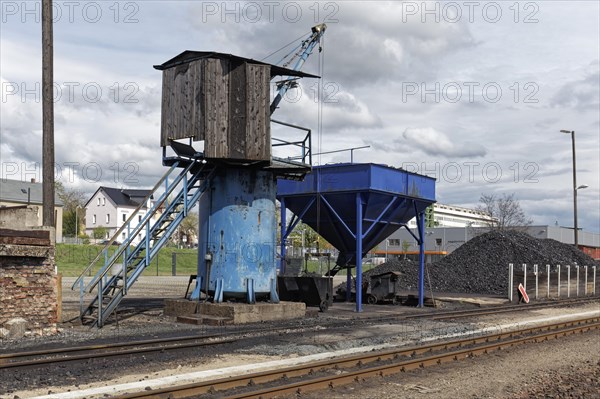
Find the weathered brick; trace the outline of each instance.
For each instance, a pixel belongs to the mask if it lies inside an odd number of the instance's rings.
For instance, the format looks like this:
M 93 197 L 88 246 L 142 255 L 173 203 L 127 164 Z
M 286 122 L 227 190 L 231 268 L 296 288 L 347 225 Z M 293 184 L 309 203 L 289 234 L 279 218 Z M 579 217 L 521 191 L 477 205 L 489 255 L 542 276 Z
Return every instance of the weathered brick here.
M 37 333 L 41 330 L 45 333 L 51 333 L 56 331 L 57 315 L 58 306 L 57 297 L 58 288 L 54 265 L 54 246 L 40 246 L 34 247 L 27 245 L 0 245 L 0 327 L 5 327 L 5 331 L 10 330 L 6 324 L 10 320 L 21 318 L 25 319 L 25 327 L 29 333 Z

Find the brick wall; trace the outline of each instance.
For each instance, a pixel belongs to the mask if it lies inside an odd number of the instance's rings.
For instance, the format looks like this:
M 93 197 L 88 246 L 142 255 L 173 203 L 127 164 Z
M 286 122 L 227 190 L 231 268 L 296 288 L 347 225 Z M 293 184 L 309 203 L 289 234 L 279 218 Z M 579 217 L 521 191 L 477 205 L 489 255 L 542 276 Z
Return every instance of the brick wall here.
M 54 259 L 55 251 L 49 239 L 34 237 L 26 237 L 28 232 L 15 232 L 10 236 L 6 235 L 7 230 L 3 229 L 0 239 L 0 328 L 12 320 L 19 318 L 26 319 L 25 328 L 29 333 L 42 334 L 55 332 L 59 309 L 58 302 L 58 290 Z M 39 235 L 46 232 L 37 231 L 34 235 Z

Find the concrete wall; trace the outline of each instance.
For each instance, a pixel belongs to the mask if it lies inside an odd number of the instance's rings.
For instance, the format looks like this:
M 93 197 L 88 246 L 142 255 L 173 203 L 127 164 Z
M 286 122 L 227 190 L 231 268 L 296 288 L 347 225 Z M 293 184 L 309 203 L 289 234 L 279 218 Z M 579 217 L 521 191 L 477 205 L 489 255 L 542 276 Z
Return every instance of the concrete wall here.
M 30 204 L 28 205 L 24 203 L 0 201 L 0 208 L 5 207 L 9 208 L 19 206 L 26 206 L 31 209 L 29 214 L 27 215 L 26 224 L 23 224 L 23 227 L 38 227 L 43 225 L 43 216 L 42 205 L 36 204 Z M 55 220 L 56 242 L 62 242 L 63 214 L 63 210 L 62 206 L 55 206 Z M 5 209 L 0 211 L 0 219 L 8 217 L 14 218 L 14 216 L 9 215 L 11 209 Z M 7 215 L 5 217 L 1 214 Z

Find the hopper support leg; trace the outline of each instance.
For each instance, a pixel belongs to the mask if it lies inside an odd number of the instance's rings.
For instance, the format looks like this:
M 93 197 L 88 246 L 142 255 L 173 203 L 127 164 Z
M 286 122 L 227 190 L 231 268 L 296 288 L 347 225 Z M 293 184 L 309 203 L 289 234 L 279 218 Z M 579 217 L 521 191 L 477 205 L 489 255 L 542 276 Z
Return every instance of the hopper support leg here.
M 418 307 L 424 307 L 424 265 L 425 261 L 424 250 L 424 246 L 425 212 L 418 212 L 417 219 L 419 234 L 419 270 L 418 303 Z
M 362 198 L 361 193 L 356 193 L 356 237 L 355 235 L 356 242 L 356 312 L 362 312 L 362 254 L 363 234 L 362 229 L 363 225 Z
M 345 269 L 347 270 L 346 292 L 346 302 L 350 302 L 351 300 L 351 294 L 352 276 L 352 272 L 350 267 L 349 267 Z
M 280 233 L 281 231 L 280 240 L 280 275 L 285 275 L 286 263 L 285 259 L 286 253 L 286 215 L 285 198 L 280 198 L 280 216 L 281 214 L 280 223 Z

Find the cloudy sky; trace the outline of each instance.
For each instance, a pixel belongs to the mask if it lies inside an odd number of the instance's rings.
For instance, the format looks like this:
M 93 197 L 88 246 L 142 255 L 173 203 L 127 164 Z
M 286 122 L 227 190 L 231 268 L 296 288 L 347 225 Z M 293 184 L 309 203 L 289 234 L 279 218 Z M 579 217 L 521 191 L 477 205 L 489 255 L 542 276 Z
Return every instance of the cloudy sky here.
M 320 99 L 318 93 L 319 82 L 307 79 L 282 102 L 275 118 L 312 128 L 318 145 L 314 152 L 367 146 L 371 148 L 354 151 L 354 161 L 383 163 L 436 177 L 438 202 L 474 207 L 482 193 L 514 193 L 535 223 L 572 226 L 572 156 L 570 135 L 558 132 L 563 129 L 576 131 L 578 184 L 588 184 L 589 188 L 579 191 L 579 223 L 585 230 L 600 231 L 600 150 L 599 5 L 598 1 L 476 2 L 290 2 L 112 1 L 55 1 L 55 129 L 57 176 L 66 186 L 92 192 L 100 185 L 148 188 L 164 173 L 159 145 L 161 73 L 151 68 L 186 50 L 213 50 L 259 59 L 309 33 L 311 26 L 324 21 L 328 27 L 320 55 L 315 52 L 304 67 L 307 72 L 322 73 Z M 41 177 L 41 47 L 40 2 L 0 1 L 0 77 L 2 86 L 0 148 L 1 177 L 27 180 Z M 319 156 L 318 163 L 350 161 L 350 152 Z M 287 51 L 281 51 L 266 60 L 276 64 Z M 318 120 L 319 100 L 322 105 L 322 124 Z M 274 128 L 274 135 L 289 133 Z

